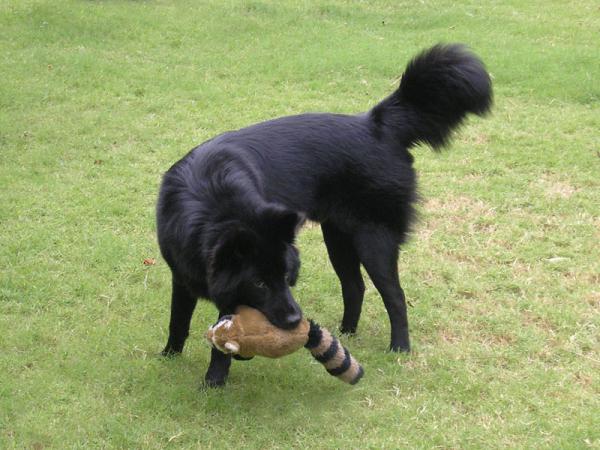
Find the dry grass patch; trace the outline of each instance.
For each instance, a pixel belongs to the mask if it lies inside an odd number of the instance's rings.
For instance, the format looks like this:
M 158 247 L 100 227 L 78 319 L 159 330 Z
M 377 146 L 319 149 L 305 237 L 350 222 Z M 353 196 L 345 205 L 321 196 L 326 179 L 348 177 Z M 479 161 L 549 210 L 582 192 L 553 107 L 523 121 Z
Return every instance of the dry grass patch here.
M 447 232 L 462 237 L 467 230 L 469 235 L 481 233 L 493 234 L 497 228 L 495 220 L 497 216 L 495 208 L 484 201 L 463 195 L 447 196 L 443 198 L 435 198 L 427 199 L 421 206 L 421 220 L 417 227 L 417 239 L 420 243 L 429 241 L 435 232 Z
M 556 174 L 546 173 L 539 179 L 532 183 L 534 186 L 542 190 L 545 196 L 548 198 L 568 199 L 581 190 L 579 188 L 566 181 L 560 179 Z

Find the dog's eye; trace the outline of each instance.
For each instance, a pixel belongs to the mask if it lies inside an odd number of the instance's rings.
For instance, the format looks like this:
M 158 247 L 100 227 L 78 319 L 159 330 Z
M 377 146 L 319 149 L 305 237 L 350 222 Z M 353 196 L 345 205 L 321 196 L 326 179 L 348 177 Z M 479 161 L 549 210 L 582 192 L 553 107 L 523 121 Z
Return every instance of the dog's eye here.
M 285 278 L 284 276 L 285 282 L 289 284 L 290 279 L 290 275 L 289 274 L 285 274 Z
M 259 280 L 254 282 L 254 286 L 260 289 L 264 289 L 266 288 L 266 284 L 263 281 Z

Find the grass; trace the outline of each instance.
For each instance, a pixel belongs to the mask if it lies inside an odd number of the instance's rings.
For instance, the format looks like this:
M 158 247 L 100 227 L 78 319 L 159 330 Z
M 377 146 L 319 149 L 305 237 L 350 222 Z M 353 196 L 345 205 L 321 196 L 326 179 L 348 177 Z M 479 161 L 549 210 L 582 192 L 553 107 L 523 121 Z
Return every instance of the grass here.
M 600 190 L 600 63 L 596 41 L 600 24 L 597 2 L 511 1 L 266 2 L 254 1 L 60 1 L 4 0 L 0 2 L 0 260 L 0 448 L 600 448 Z M 409 56 L 439 40 L 467 42 L 486 62 L 495 82 L 496 105 L 492 117 L 468 121 L 446 153 L 434 154 L 424 147 L 415 151 L 421 182 L 421 220 L 410 243 L 403 248 L 399 269 L 408 298 L 414 350 L 409 356 L 386 353 L 388 324 L 382 302 L 369 283 L 358 336 L 342 339 L 366 368 L 366 377 L 354 388 L 329 377 L 304 351 L 280 360 L 234 364 L 226 390 L 197 390 L 210 356 L 201 334 L 216 319 L 212 306 L 203 303 L 195 314 L 191 337 L 183 357 L 166 361 L 155 356 L 167 339 L 169 274 L 155 241 L 154 206 L 160 175 L 192 146 L 220 132 L 271 117 L 307 111 L 363 112 L 392 90 Z M 295 293 L 307 314 L 333 330 L 341 317 L 340 291 L 317 227 L 307 227 L 298 239 L 304 268 Z M 147 257 L 158 258 L 154 267 L 141 264 Z

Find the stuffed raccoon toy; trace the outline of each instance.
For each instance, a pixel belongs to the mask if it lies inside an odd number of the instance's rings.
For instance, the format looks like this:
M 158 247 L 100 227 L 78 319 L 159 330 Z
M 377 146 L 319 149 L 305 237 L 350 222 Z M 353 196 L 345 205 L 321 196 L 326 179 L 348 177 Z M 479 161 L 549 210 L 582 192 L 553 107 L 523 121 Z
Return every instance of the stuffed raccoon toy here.
M 208 329 L 206 337 L 209 342 L 223 352 L 235 355 L 245 360 L 257 355 L 272 358 L 278 358 L 292 353 L 303 346 L 308 349 L 316 360 L 323 364 L 330 374 L 349 384 L 356 384 L 364 374 L 363 368 L 340 342 L 326 329 L 321 327 L 311 320 L 303 319 L 295 329 L 289 330 L 283 330 L 273 326 L 259 310 L 245 306 L 240 306 L 234 315 L 222 316 L 217 323 Z

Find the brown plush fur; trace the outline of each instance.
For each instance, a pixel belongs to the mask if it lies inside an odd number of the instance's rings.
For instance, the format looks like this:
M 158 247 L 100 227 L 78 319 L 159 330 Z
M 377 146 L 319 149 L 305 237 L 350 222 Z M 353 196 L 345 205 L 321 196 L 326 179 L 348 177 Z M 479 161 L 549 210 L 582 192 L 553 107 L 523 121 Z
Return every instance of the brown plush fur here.
M 236 310 L 236 314 L 224 317 L 207 331 L 206 337 L 209 342 L 224 353 L 238 355 L 244 358 L 250 358 L 257 355 L 272 358 L 278 358 L 292 353 L 304 346 L 310 351 L 314 358 L 322 364 L 330 374 L 349 384 L 355 384 L 360 380 L 364 373 L 361 366 L 328 330 L 322 328 L 314 322 L 302 319 L 297 327 L 291 330 L 283 330 L 272 325 L 263 313 L 256 309 L 245 306 L 239 306 Z
M 258 355 L 271 358 L 278 358 L 293 353 L 305 345 L 308 339 L 309 323 L 304 318 L 297 327 L 291 330 L 283 330 L 272 325 L 261 312 L 256 309 L 245 306 L 240 306 L 232 317 L 231 322 L 220 322 L 210 328 L 206 334 L 208 340 L 225 353 L 234 353 L 246 358 Z

